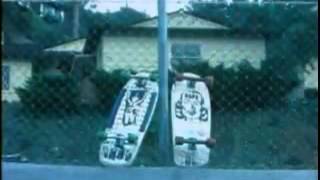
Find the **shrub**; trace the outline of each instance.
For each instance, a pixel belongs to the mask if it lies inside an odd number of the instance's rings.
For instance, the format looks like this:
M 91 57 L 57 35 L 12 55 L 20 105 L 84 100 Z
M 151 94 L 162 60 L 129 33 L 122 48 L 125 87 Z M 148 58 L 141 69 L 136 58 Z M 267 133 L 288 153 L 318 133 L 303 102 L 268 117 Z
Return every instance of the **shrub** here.
M 213 68 L 207 63 L 200 63 L 196 65 L 185 65 L 178 68 L 179 72 L 192 72 L 202 76 L 213 75 L 214 79 L 214 84 L 212 88 L 210 88 L 211 103 L 214 110 L 230 110 L 234 111 L 253 110 L 270 106 L 277 105 L 284 102 L 286 96 L 298 83 L 296 80 L 285 78 L 279 74 L 274 73 L 272 69 L 268 68 L 266 64 L 262 65 L 261 69 L 257 69 L 251 66 L 250 62 L 244 61 L 236 68 L 225 68 L 221 65 Z
M 37 74 L 39 75 L 33 75 L 27 82 L 25 88 L 17 88 L 16 91 L 24 107 L 32 112 L 39 113 L 45 113 L 52 112 L 50 113 L 67 112 L 71 112 L 77 109 L 78 105 L 79 94 L 79 90 L 77 82 L 72 76 L 67 75 L 55 76 L 43 75 Z
M 125 84 L 126 84 L 130 77 L 130 73 L 129 71 L 121 70 L 117 70 L 110 72 L 109 72 L 102 70 L 98 70 L 91 76 L 91 80 L 95 85 L 97 90 L 98 104 L 98 109 L 102 111 L 110 110 L 115 99 Z

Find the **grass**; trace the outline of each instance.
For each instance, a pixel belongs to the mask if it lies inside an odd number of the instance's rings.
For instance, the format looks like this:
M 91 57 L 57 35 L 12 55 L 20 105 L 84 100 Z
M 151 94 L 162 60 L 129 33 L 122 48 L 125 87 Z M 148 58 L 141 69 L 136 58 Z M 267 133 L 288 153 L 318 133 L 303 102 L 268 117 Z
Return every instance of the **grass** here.
M 213 112 L 212 134 L 217 140 L 216 146 L 212 151 L 209 167 L 213 168 L 280 169 L 316 169 L 316 164 L 317 140 L 318 106 L 317 101 L 310 101 L 305 103 L 300 103 L 295 106 L 277 108 L 257 111 L 255 112 Z M 2 116 L 3 138 L 3 143 L 2 150 L 3 154 L 21 153 L 29 162 L 49 164 L 65 164 L 88 165 L 96 166 L 100 165 L 98 158 L 99 140 L 97 136 L 97 132 L 103 129 L 107 118 L 107 114 L 103 114 L 91 109 L 86 108 L 80 113 L 67 116 L 63 114 L 59 116 L 47 115 L 35 116 L 21 112 L 18 104 L 2 104 L 3 110 Z M 162 157 L 158 152 L 157 139 L 157 132 L 156 115 L 151 126 L 136 160 L 133 166 L 158 166 Z

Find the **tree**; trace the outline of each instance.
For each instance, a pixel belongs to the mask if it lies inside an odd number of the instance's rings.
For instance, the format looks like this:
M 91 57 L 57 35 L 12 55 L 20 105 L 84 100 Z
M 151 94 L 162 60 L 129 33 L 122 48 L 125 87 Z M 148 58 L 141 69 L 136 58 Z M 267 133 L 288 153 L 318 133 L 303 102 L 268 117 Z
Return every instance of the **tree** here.
M 19 6 L 16 2 L 3 2 L 3 10 L 2 14 L 3 16 L 3 20 L 2 24 L 5 32 L 9 32 L 13 33 L 22 34 L 36 43 L 41 44 L 44 46 L 50 45 L 60 40 L 64 40 L 69 37 L 63 32 L 62 24 L 49 23 L 40 17 L 36 12 L 31 9 L 33 8 L 27 8 Z
M 119 11 L 112 13 L 109 14 L 110 25 L 111 24 L 125 26 L 127 26 L 134 23 L 138 21 L 140 21 L 147 18 L 148 16 L 147 14 L 140 12 L 132 8 L 128 7 L 124 7 L 119 10 Z
M 267 57 L 270 66 L 277 67 L 273 70 L 279 70 L 279 73 L 283 73 L 286 71 L 294 71 L 298 65 L 303 67 L 309 63 L 312 57 L 317 57 L 318 53 L 318 35 L 317 12 L 311 11 L 312 4 L 294 4 L 287 0 L 284 0 L 282 4 L 266 4 L 262 5 L 254 4 L 234 3 L 228 6 L 227 4 L 201 3 L 191 3 L 188 8 L 190 12 L 208 19 L 228 26 L 237 31 L 242 31 L 262 34 L 267 41 Z M 278 68 L 280 64 L 282 68 Z

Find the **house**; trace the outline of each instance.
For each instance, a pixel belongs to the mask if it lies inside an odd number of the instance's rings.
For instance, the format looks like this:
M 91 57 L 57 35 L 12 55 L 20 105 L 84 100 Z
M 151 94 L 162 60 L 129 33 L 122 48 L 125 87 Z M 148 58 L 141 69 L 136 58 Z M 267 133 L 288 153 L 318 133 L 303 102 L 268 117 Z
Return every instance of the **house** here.
M 304 73 L 304 93 L 305 97 L 309 98 L 317 98 L 318 94 L 318 58 L 313 58 L 311 62 L 312 63 L 306 66 Z
M 226 26 L 213 22 L 183 11 L 168 13 L 169 47 L 169 55 L 172 63 L 208 61 L 210 65 L 215 66 L 222 64 L 226 67 L 230 67 L 238 64 L 243 60 L 248 60 L 254 67 L 259 68 L 261 61 L 266 60 L 266 43 L 264 38 L 258 34 L 236 32 Z M 101 31 L 101 29 L 94 31 L 94 35 L 86 38 L 80 38 L 48 48 L 44 51 L 74 51 L 79 52 L 81 51 L 85 54 L 90 54 L 96 57 L 96 65 L 97 69 L 103 69 L 107 71 L 111 71 L 117 69 L 131 69 L 136 71 L 145 70 L 157 70 L 158 62 L 157 48 L 158 44 L 157 33 L 157 17 L 153 17 L 134 24 L 127 27 L 108 27 Z
M 8 33 L 2 32 L 2 38 L 3 42 L 2 43 L 2 101 L 13 102 L 19 101 L 19 98 L 15 90 L 15 89 L 19 87 L 23 87 L 28 79 L 32 76 L 32 61 L 35 56 L 40 52 L 41 48 L 40 46 L 35 44 L 30 40 L 25 37 L 19 33 L 14 33 L 12 32 Z
M 168 30 L 169 38 L 168 47 L 170 59 L 173 65 L 182 62 L 193 62 L 208 61 L 211 66 L 216 66 L 222 64 L 226 67 L 231 67 L 237 64 L 243 60 L 248 60 L 254 67 L 259 68 L 261 61 L 266 60 L 266 43 L 264 38 L 258 34 L 236 32 L 228 27 L 202 18 L 184 11 L 176 11 L 168 14 Z M 99 35 L 95 41 L 87 41 L 87 46 L 96 46 L 97 48 L 91 52 L 97 55 L 97 68 L 109 71 L 117 69 L 131 69 L 136 71 L 145 70 L 153 70 L 157 69 L 158 63 L 158 55 L 157 48 L 158 44 L 157 35 L 157 16 L 134 24 L 128 27 L 120 29 L 116 28 L 111 28 L 107 29 Z M 88 45 L 89 42 L 97 44 Z
M 90 80 L 89 76 L 96 68 L 96 60 L 95 55 L 92 55 L 83 53 L 84 47 L 86 43 L 87 39 L 85 38 L 76 38 L 63 43 L 59 44 L 52 47 L 48 47 L 43 50 L 40 60 L 44 59 L 48 60 L 50 57 L 50 62 L 45 67 L 47 68 L 41 68 L 41 73 L 51 74 L 55 74 L 60 73 L 67 74 L 65 73 L 71 74 L 76 78 L 80 86 L 80 97 L 79 102 L 83 105 L 90 104 L 88 105 L 96 104 L 98 101 L 95 93 L 95 87 Z
M 86 72 L 89 67 L 93 72 L 96 68 L 96 62 L 95 55 L 92 55 L 83 53 L 84 46 L 87 40 L 86 38 L 75 38 L 75 39 L 50 47 L 48 47 L 43 50 L 39 59 L 49 59 L 50 57 L 50 62 L 47 63 L 46 68 L 41 69 L 42 72 L 55 69 L 56 70 L 63 70 L 62 67 L 65 70 L 64 73 L 70 73 L 77 77 L 80 81 L 87 74 Z

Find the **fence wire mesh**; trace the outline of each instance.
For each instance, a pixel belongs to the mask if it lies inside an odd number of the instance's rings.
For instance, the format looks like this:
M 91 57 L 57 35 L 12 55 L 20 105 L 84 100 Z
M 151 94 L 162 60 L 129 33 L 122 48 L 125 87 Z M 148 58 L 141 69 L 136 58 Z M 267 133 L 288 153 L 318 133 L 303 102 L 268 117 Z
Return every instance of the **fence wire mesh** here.
M 130 74 L 145 71 L 152 72 L 158 81 L 158 44 L 157 17 L 150 17 L 157 12 L 148 10 L 157 8 L 147 3 L 147 12 L 143 12 L 133 2 L 115 11 L 95 11 L 104 7 L 110 9 L 123 6 L 125 2 L 88 2 L 49 2 L 31 1 L 3 2 L 2 57 L 2 127 L 3 133 L 2 160 L 8 161 L 30 162 L 48 164 L 59 164 L 100 165 L 98 154 L 100 142 L 96 134 L 105 128 L 113 105 L 121 89 L 130 78 Z M 316 1 L 304 4 L 292 2 L 258 4 L 246 2 L 220 3 L 193 1 L 189 3 L 177 3 L 185 9 L 168 13 L 168 30 L 169 34 L 168 51 L 172 68 L 179 72 L 190 72 L 203 76 L 214 76 L 214 83 L 209 89 L 212 108 L 212 136 L 217 139 L 217 145 L 211 150 L 209 168 L 244 168 L 291 169 L 304 168 L 313 169 L 317 167 L 318 129 L 318 5 Z M 133 166 L 158 166 L 162 158 L 157 145 L 158 122 L 156 112 Z M 174 78 L 170 73 L 170 88 Z M 170 0 L 168 8 L 174 8 Z

